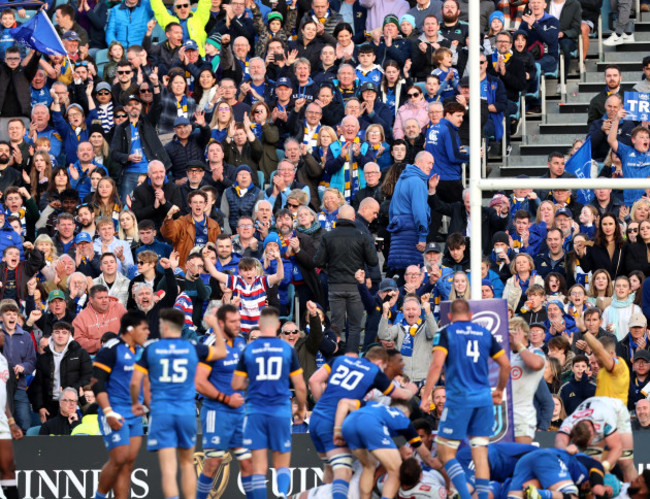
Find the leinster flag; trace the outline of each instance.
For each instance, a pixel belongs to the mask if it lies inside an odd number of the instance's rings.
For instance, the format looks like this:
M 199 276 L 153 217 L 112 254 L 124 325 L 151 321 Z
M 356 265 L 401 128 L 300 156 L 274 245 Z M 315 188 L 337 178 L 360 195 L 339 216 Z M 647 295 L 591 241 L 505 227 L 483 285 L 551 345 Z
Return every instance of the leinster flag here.
M 47 14 L 43 11 L 39 11 L 34 17 L 24 24 L 16 28 L 10 30 L 12 35 L 16 41 L 44 54 L 66 56 L 67 53 L 60 38 Z
M 573 174 L 580 179 L 591 178 L 591 141 L 589 136 L 580 148 L 580 149 L 573 154 L 566 163 L 565 171 Z M 579 189 L 576 193 L 578 202 L 584 205 L 589 203 L 593 198 L 593 191 L 589 189 Z

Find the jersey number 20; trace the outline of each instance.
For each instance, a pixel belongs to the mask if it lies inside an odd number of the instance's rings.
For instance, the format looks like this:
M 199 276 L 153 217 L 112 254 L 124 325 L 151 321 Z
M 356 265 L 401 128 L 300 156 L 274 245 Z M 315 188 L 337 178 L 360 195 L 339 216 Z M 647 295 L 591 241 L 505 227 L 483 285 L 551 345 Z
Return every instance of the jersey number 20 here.
M 170 383 L 182 383 L 186 381 L 188 374 L 187 365 L 189 360 L 185 358 L 172 359 L 171 364 L 171 376 L 170 373 L 170 359 L 162 358 L 160 362 L 162 366 L 162 374 L 159 378 L 159 382 Z
M 360 372 L 354 371 L 350 371 L 347 367 L 343 366 L 339 366 L 333 376 L 331 377 L 330 382 L 333 385 L 339 385 L 343 388 L 347 390 L 353 390 L 359 383 L 363 378 L 364 375 Z
M 256 379 L 260 381 L 273 380 L 277 380 L 281 378 L 282 364 L 282 357 L 268 357 L 270 358 L 257 357 L 256 361 L 258 365 L 258 374 Z
M 466 356 L 472 358 L 474 363 L 477 363 L 480 357 L 480 353 L 478 344 L 478 340 L 469 340 L 467 343 L 466 352 Z

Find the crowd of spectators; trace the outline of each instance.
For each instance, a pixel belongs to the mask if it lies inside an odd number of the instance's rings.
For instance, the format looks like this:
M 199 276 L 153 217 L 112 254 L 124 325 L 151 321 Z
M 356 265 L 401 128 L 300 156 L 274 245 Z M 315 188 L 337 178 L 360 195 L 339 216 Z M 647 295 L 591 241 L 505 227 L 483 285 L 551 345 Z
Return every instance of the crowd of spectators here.
M 211 329 L 201 319 L 224 303 L 240 308 L 242 334 L 254 341 L 261 307 L 276 305 L 284 316 L 281 336 L 297 349 L 306 377 L 337 354 L 358 353 L 378 342 L 390 351 L 388 372 L 401 384 L 423 383 L 440 323 L 440 301 L 469 297 L 469 229 L 474 222 L 483 226 L 482 253 L 482 297 L 508 300 L 517 439 L 529 441 L 537 429 L 548 430 L 593 393 L 620 398 L 639 413 L 639 428 L 649 428 L 650 410 L 645 402 L 650 365 L 647 323 L 650 308 L 650 196 L 643 191 L 595 190 L 593 201 L 583 206 L 571 191 L 522 189 L 495 195 L 476 220 L 469 216 L 469 192 L 462 187 L 463 167 L 469 157 L 468 3 L 455 0 L 294 0 L 290 2 L 177 0 L 167 7 L 161 0 L 85 1 L 47 6 L 68 55 L 45 55 L 16 44 L 10 30 L 26 19 L 27 11 L 8 8 L 0 14 L 0 115 L 9 140 L 0 142 L 0 307 L 4 353 L 17 380 L 11 397 L 17 422 L 25 430 L 40 420 L 43 433 L 71 433 L 78 422 L 71 404 L 93 411 L 90 359 L 115 332 L 126 309 L 145 312 L 153 338 L 159 337 L 159 310 L 174 306 L 186 314 L 184 337 L 198 339 Z M 585 0 L 515 2 L 483 0 L 481 6 L 481 126 L 488 146 L 517 132 L 519 96 L 539 86 L 536 62 L 546 73 L 557 70 L 560 51 L 567 57 L 594 30 L 601 3 Z M 599 174 L 610 177 L 647 177 L 650 167 L 648 124 L 624 121 L 620 68 L 611 65 L 604 73 L 606 88 L 589 103 L 589 125 L 594 165 L 605 163 Z M 634 36 L 627 3 L 618 0 L 616 27 L 606 46 L 632 41 Z M 546 178 L 566 178 L 565 161 L 582 144 L 578 141 L 570 153 L 550 153 Z M 444 404 L 444 388 L 437 387 L 428 421 L 435 429 Z M 304 313 L 308 300 L 320 305 L 317 332 Z M 650 57 L 641 66 L 650 76 Z M 649 89 L 645 79 L 636 90 Z

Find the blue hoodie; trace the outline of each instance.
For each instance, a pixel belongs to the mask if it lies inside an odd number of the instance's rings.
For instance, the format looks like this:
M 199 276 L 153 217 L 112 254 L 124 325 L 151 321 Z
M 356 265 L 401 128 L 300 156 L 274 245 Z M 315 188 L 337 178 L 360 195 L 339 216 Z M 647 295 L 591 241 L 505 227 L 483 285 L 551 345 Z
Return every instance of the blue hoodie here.
M 461 142 L 458 132 L 458 128 L 445 118 L 442 118 L 438 124 L 430 127 L 427 133 L 425 146 L 425 150 L 431 153 L 435 159 L 432 175 L 435 173 L 440 175 L 440 180 L 447 181 L 460 180 L 462 176 L 461 168 L 462 164 L 469 161 L 469 154 L 460 151 Z
M 430 209 L 428 203 L 427 175 L 418 167 L 412 164 L 408 164 L 402 173 L 396 185 L 389 209 L 389 218 L 390 222 L 388 229 L 391 233 L 407 230 L 415 230 L 418 235 L 418 242 L 425 242 L 428 234 L 430 219 Z
M 559 41 L 560 23 L 557 18 L 545 12 L 542 18 L 534 22 L 533 26 L 529 27 L 525 21 L 522 21 L 519 29 L 525 31 L 528 35 L 527 46 L 529 47 L 534 43 L 538 41 L 542 43 L 545 47 L 544 55 L 549 55 L 559 62 Z
M 23 241 L 21 235 L 16 232 L 6 219 L 7 216 L 5 216 L 5 222 L 4 226 L 0 230 L 0 260 L 4 253 L 5 249 L 10 246 L 14 246 L 18 247 L 20 254 L 20 259 L 24 261 Z M 0 206 L 0 211 L 1 209 L 3 213 L 5 209 Z

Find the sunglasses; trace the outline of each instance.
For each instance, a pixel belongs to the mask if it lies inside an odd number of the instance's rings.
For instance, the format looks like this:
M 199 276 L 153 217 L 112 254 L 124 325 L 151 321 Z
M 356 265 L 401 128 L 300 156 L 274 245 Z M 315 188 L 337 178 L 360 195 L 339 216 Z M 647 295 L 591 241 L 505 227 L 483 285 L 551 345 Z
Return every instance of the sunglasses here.
M 148 88 L 142 88 L 138 90 L 140 91 L 138 92 L 143 93 L 152 93 L 152 90 Z
M 638 233 L 638 228 L 631 228 L 627 230 L 627 233 Z
M 296 208 L 300 207 L 300 204 L 287 203 L 286 205 L 291 208 Z
M 127 118 L 127 115 L 125 114 L 119 113 L 121 114 L 115 114 L 114 117 L 117 118 Z
M 266 110 L 262 109 L 257 109 L 252 113 L 256 114 L 260 114 Z
M 130 70 L 120 70 L 122 71 L 117 71 L 117 74 L 123 75 L 130 74 L 133 72 Z
M 177 8 L 181 9 L 183 8 L 187 8 L 191 5 L 187 4 L 177 4 L 176 7 Z
M 421 93 L 417 92 L 413 93 L 409 93 L 406 95 L 410 98 L 414 98 L 417 97 L 421 95 Z
M 148 262 L 141 261 L 143 260 L 138 260 L 137 263 L 137 265 L 143 265 L 147 263 Z
M 292 330 L 286 330 L 281 332 L 281 334 L 286 335 L 295 334 L 299 334 L 300 332 L 300 330 L 299 329 L 296 329 Z
M 108 91 L 103 90 L 98 92 L 97 91 L 97 95 L 108 95 L 112 94 Z

